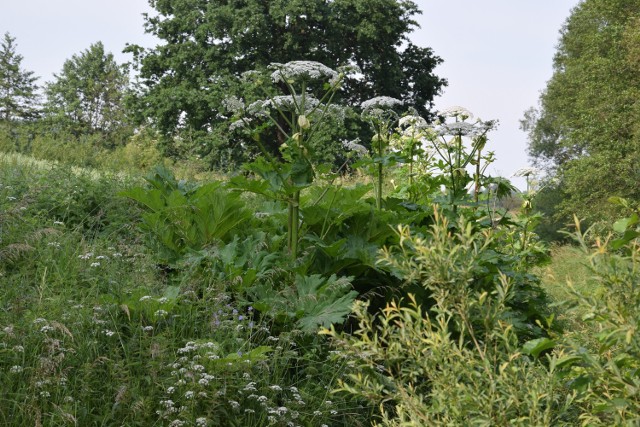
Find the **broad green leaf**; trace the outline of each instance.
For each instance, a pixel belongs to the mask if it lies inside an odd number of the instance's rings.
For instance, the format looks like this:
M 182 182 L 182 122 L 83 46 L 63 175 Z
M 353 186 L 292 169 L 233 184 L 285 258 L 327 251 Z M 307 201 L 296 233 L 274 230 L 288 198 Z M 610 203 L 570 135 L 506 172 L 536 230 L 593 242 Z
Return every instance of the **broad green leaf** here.
M 523 353 L 531 355 L 537 358 L 541 352 L 552 348 L 556 345 L 555 341 L 548 338 L 540 338 L 528 341 L 523 345 L 522 350 Z

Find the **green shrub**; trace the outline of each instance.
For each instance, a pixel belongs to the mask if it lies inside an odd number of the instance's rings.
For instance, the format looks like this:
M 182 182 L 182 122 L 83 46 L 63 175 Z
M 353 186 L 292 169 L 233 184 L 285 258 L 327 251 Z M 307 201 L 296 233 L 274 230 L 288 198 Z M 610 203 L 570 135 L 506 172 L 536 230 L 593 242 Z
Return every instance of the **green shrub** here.
M 574 236 L 589 256 L 591 274 L 601 292 L 586 292 L 573 289 L 577 308 L 583 319 L 596 333 L 597 348 L 585 345 L 585 339 L 579 340 L 574 335 L 567 345 L 574 363 L 564 374 L 572 387 L 580 392 L 579 401 L 582 406 L 581 425 L 617 425 L 634 426 L 640 423 L 640 317 L 640 246 L 637 238 L 640 234 L 638 211 L 627 217 L 615 222 L 613 233 L 604 238 L 596 238 L 596 250 L 589 250 L 579 224 L 576 219 L 578 231 Z

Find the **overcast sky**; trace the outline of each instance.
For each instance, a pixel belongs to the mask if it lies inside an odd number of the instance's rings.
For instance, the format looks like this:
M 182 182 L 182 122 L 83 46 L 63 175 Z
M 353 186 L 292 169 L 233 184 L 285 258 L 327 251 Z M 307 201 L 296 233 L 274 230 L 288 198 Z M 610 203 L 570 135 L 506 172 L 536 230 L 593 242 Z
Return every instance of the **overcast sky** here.
M 463 106 L 484 120 L 499 119 L 499 128 L 490 135 L 490 148 L 496 152 L 497 160 L 492 169 L 493 174 L 510 177 L 515 170 L 528 165 L 525 134 L 519 130 L 519 121 L 527 108 L 536 105 L 539 94 L 552 74 L 552 60 L 562 25 L 579 0 L 414 0 L 423 12 L 417 19 L 422 27 L 410 35 L 414 44 L 431 47 L 445 62 L 436 70 L 438 75 L 449 80 L 449 85 L 436 101 L 436 107 L 442 109 L 454 105 Z M 60 71 L 65 60 L 86 49 L 93 43 L 102 41 L 106 49 L 114 54 L 119 62 L 129 61 L 130 57 L 121 53 L 127 42 L 152 47 L 156 41 L 144 33 L 142 12 L 152 12 L 146 0 L 0 0 L 0 33 L 9 32 L 16 40 L 18 51 L 24 58 L 22 66 L 41 77 L 40 83 L 52 80 L 52 74 Z M 521 188 L 524 183 L 514 178 L 514 182 Z

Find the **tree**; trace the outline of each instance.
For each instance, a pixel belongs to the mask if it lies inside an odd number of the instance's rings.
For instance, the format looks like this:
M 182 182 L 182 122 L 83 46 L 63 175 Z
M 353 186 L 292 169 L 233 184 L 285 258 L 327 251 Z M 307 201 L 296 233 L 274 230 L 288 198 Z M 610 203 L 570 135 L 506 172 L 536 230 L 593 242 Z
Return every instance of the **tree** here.
M 640 125 L 640 3 L 636 0 L 585 0 L 573 9 L 561 32 L 560 42 L 554 60 L 554 73 L 541 96 L 539 108 L 527 111 L 522 128 L 529 133 L 529 154 L 540 164 L 544 165 L 560 179 L 561 185 L 557 187 L 564 197 L 556 210 L 559 215 L 566 216 L 575 213 L 591 222 L 609 217 L 613 208 L 607 201 L 610 196 L 619 196 L 636 200 L 640 197 Z
M 7 123 L 18 120 L 26 120 L 34 118 L 37 114 L 38 90 L 36 83 L 39 77 L 34 77 L 32 71 L 27 71 L 22 68 L 22 63 L 23 57 L 16 52 L 16 47 L 15 40 L 7 31 L 0 45 L 0 121 Z
M 54 81 L 45 86 L 47 117 L 62 130 L 76 137 L 83 135 L 99 135 L 111 146 L 115 139 L 128 131 L 125 103 L 125 97 L 128 87 L 128 75 L 125 67 L 116 63 L 111 53 L 105 53 L 103 44 L 100 42 L 93 44 L 79 55 L 74 55 L 64 63 L 61 73 L 54 76 Z
M 246 96 L 236 79 L 244 72 L 255 69 L 264 69 L 272 62 L 284 63 L 296 60 L 316 61 L 335 69 L 339 66 L 350 64 L 359 66 L 364 77 L 360 80 L 345 84 L 341 92 L 343 100 L 353 105 L 378 95 L 392 96 L 404 100 L 424 115 L 429 115 L 433 99 L 447 82 L 433 75 L 433 70 L 441 61 L 430 49 L 416 46 L 409 42 L 407 35 L 418 25 L 412 18 L 421 12 L 412 0 L 300 0 L 282 1 L 246 0 L 149 0 L 157 12 L 157 16 L 146 16 L 145 30 L 165 42 L 153 49 L 145 50 L 137 46 L 129 46 L 127 50 L 132 53 L 140 72 L 142 86 L 139 106 L 142 117 L 150 117 L 164 135 L 175 135 L 176 130 L 200 140 L 211 134 L 224 138 L 224 132 L 214 130 L 225 119 L 222 101 L 231 94 Z

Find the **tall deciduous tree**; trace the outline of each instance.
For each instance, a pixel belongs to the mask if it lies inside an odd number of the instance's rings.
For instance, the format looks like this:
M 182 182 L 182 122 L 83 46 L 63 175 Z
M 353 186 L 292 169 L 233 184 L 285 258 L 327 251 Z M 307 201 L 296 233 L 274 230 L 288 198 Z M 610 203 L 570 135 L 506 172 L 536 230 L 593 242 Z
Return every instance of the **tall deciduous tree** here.
M 99 42 L 91 45 L 88 49 L 66 61 L 63 65 L 62 71 L 54 76 L 54 81 L 46 85 L 46 110 L 48 118 L 62 129 L 75 136 L 86 135 L 102 135 L 110 145 L 118 141 L 112 140 L 128 129 L 125 106 L 125 97 L 128 86 L 128 75 L 124 66 L 117 64 L 112 54 L 105 52 L 103 44 Z
M 23 56 L 17 53 L 16 49 L 15 38 L 11 37 L 9 33 L 5 33 L 3 39 L 0 43 L 0 121 L 7 123 L 11 121 L 29 119 L 33 118 L 37 115 L 38 87 L 36 83 L 37 79 L 32 71 L 23 70 L 22 64 Z
M 332 68 L 348 64 L 360 66 L 363 79 L 345 84 L 340 94 L 344 101 L 355 104 L 378 95 L 385 95 L 402 99 L 425 115 L 429 114 L 433 99 L 447 82 L 433 74 L 434 67 L 442 61 L 428 48 L 417 46 L 408 41 L 408 34 L 418 25 L 413 18 L 421 12 L 413 1 L 381 0 L 149 0 L 157 15 L 146 17 L 145 30 L 165 42 L 153 49 L 145 50 L 135 45 L 127 49 L 133 53 L 140 71 L 143 95 L 139 105 L 144 116 L 151 117 L 164 134 L 171 134 L 178 128 L 206 134 L 219 123 L 223 113 L 222 102 L 230 93 L 238 92 L 235 80 L 244 71 L 264 68 L 272 62 L 284 63 L 295 60 L 308 60 L 320 62 Z
M 540 99 L 539 109 L 532 109 L 525 114 L 523 129 L 529 133 L 529 152 L 539 163 L 547 165 L 560 179 L 563 200 L 557 210 L 564 215 L 575 213 L 590 220 L 605 219 L 610 213 L 609 196 L 621 196 L 638 200 L 640 196 L 640 66 L 640 3 L 636 0 L 585 0 L 573 9 L 561 32 L 560 41 L 554 61 L 554 73 Z

